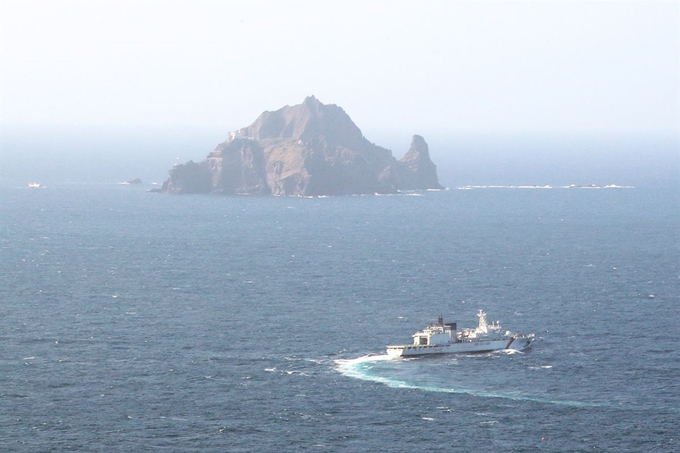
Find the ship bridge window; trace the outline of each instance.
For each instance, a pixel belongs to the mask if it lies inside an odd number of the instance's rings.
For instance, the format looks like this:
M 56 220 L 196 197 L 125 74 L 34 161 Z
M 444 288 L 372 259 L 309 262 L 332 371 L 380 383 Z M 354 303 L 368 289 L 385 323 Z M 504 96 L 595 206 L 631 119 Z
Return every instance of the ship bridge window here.
M 420 337 L 419 338 L 419 345 L 427 345 L 428 343 L 428 338 L 426 336 L 422 336 Z

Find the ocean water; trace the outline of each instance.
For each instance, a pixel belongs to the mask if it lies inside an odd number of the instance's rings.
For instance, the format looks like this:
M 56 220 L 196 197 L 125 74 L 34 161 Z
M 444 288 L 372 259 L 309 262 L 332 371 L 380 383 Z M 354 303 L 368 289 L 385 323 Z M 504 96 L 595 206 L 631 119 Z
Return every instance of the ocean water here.
M 573 451 L 664 452 L 680 450 L 680 328 L 680 210 L 677 190 L 663 189 L 482 188 L 390 196 L 299 198 L 176 196 L 147 193 L 144 187 L 96 184 L 56 184 L 40 190 L 17 187 L 0 188 L 0 450 L 4 452 L 118 451 L 233 452 L 494 450 L 506 452 Z M 536 342 L 528 351 L 387 360 L 384 345 L 410 342 L 412 333 L 443 315 L 461 326 L 474 326 L 479 308 L 511 330 L 537 334 Z

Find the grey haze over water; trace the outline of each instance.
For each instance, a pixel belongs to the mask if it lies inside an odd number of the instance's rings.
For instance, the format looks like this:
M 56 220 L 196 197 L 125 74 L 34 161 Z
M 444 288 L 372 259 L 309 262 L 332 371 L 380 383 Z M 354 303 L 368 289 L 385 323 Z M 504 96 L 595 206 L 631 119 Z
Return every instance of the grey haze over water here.
M 470 134 L 450 135 L 441 133 L 423 134 L 429 145 L 432 158 L 437 167 L 440 181 L 443 185 L 452 188 L 469 185 L 615 185 L 644 187 L 673 187 L 680 181 L 680 149 L 678 136 L 547 135 L 497 135 Z M 171 130 L 125 131 L 79 130 L 72 128 L 45 130 L 6 129 L 2 131 L 0 154 L 0 184 L 20 186 L 32 181 L 44 184 L 85 182 L 116 183 L 139 177 L 147 184 L 163 182 L 173 164 L 201 160 L 228 136 L 229 131 L 175 129 Z M 391 149 L 397 159 L 403 156 L 409 145 L 409 134 L 376 132 L 366 137 L 378 145 Z
M 443 185 L 542 184 L 614 184 L 667 186 L 678 180 L 680 105 L 680 6 L 677 2 L 575 1 L 517 2 L 513 1 L 372 1 L 218 2 L 207 0 L 160 2 L 7 0 L 0 2 L 0 86 L 0 178 L 13 184 L 71 182 L 116 182 L 140 176 L 145 182 L 161 182 L 175 161 L 201 160 L 231 132 L 250 123 L 263 111 L 295 104 L 310 95 L 342 107 L 370 141 L 392 150 L 399 159 L 415 133 L 427 139 Z

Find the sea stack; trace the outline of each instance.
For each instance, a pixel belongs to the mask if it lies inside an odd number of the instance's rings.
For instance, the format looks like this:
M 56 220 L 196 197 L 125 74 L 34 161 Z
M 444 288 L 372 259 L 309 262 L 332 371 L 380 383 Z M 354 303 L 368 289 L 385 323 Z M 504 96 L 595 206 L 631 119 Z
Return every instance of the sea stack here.
M 324 104 L 311 95 L 300 104 L 262 113 L 252 124 L 233 133 L 202 161 L 176 165 L 170 170 L 170 178 L 164 182 L 161 191 L 171 193 L 201 193 L 292 196 L 306 196 L 397 193 L 401 191 L 440 189 L 435 166 L 430 158 L 427 143 L 418 135 L 414 135 L 409 150 L 401 160 L 395 160 L 391 151 L 369 142 L 341 107 L 333 104 Z

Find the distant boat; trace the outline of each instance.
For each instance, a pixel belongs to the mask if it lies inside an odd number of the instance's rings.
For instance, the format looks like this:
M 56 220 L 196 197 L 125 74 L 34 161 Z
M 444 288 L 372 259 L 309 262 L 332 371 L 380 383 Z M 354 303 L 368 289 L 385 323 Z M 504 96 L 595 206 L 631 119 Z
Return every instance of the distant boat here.
M 29 183 L 28 186 L 30 188 L 45 188 L 45 186 L 39 183 L 35 183 Z

